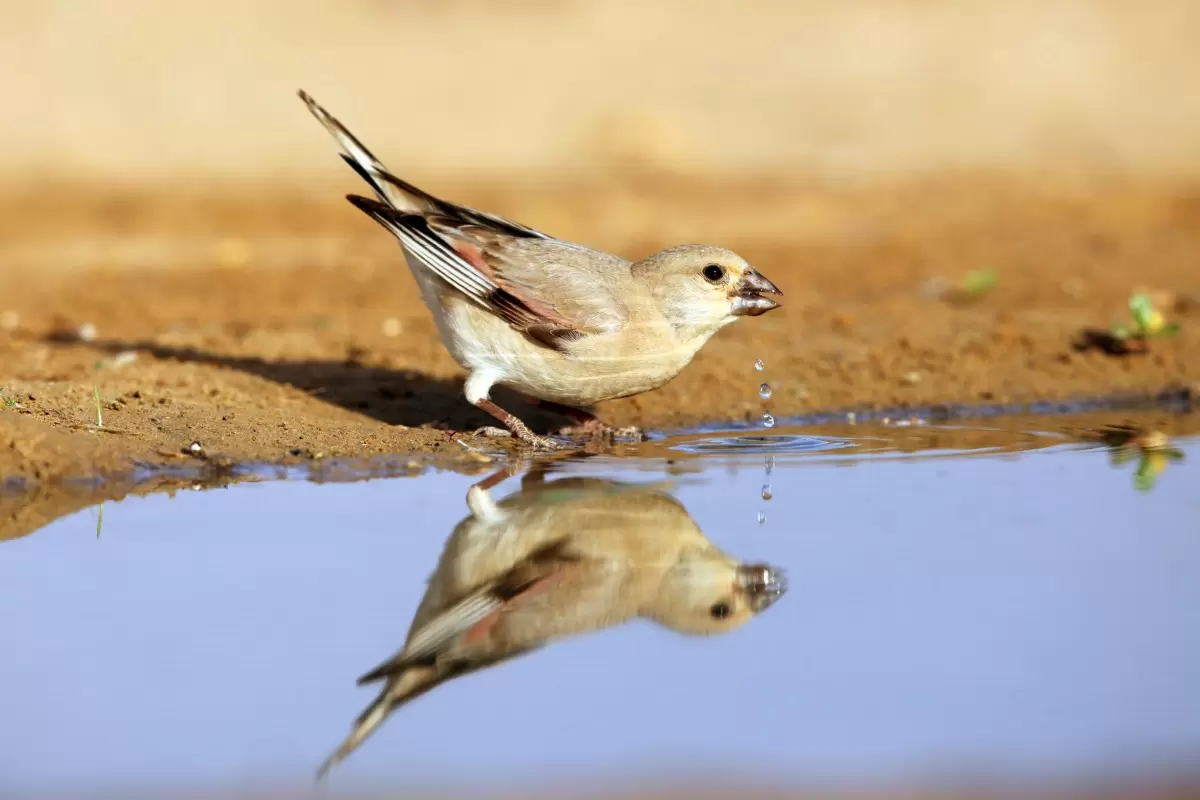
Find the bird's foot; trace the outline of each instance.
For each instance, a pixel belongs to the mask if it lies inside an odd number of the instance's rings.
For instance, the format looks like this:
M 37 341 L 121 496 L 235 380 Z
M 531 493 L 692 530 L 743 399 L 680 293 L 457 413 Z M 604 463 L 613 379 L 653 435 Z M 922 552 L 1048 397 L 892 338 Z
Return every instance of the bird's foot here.
M 626 426 L 612 429 L 614 437 L 620 439 L 630 439 L 636 441 L 643 441 L 647 438 L 644 432 L 640 427 L 634 426 Z
M 538 449 L 555 450 L 561 449 L 562 445 L 550 438 L 536 434 L 517 418 L 512 417 L 509 422 L 509 427 L 515 437 L 521 441 Z
M 491 438 L 512 438 L 512 432 L 506 429 L 493 426 L 485 426 L 474 431 L 474 435 Z
M 534 399 L 534 403 L 553 412 L 568 417 L 572 423 L 554 430 L 556 434 L 569 437 L 598 438 L 608 441 L 630 439 L 641 442 L 645 438 L 641 429 L 633 426 L 615 428 L 589 411 L 550 401 Z
M 627 440 L 642 441 L 645 437 L 643 431 L 635 426 L 630 426 L 618 428 L 612 426 L 597 418 L 593 417 L 589 419 L 559 428 L 555 432 L 560 435 L 572 437 L 589 437 L 602 438 L 608 440 Z
M 503 431 L 493 427 L 479 429 L 476 434 L 489 435 L 512 436 L 524 443 L 538 449 L 557 450 L 563 446 L 549 438 L 535 434 L 526 424 L 514 415 L 501 409 L 489 400 L 484 399 L 475 404 L 503 422 L 507 430 Z

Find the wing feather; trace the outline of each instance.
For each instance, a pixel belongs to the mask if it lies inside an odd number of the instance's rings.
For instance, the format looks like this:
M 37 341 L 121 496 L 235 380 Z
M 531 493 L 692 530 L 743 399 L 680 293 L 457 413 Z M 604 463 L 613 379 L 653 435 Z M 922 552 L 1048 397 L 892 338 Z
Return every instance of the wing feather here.
M 340 122 L 302 90 L 298 95 L 341 147 L 343 160 L 375 191 L 378 201 L 351 194 L 347 199 L 394 234 L 410 254 L 459 293 L 546 347 L 565 352 L 570 344 L 589 335 L 616 330 L 625 318 L 625 305 L 604 279 L 603 270 L 629 268 L 623 259 L 560 240 L 532 228 L 500 216 L 443 200 L 395 176 Z
M 469 299 L 545 346 L 562 350 L 568 344 L 608 326 L 589 326 L 586 315 L 575 318 L 559 313 L 554 304 L 544 301 L 526 289 L 497 277 L 489 265 L 494 261 L 487 252 L 472 252 L 470 239 L 462 236 L 457 243 L 452 238 L 457 229 L 448 226 L 443 218 L 432 218 L 399 210 L 388 204 L 350 194 L 349 200 L 395 235 L 420 262 Z M 603 300 L 606 295 L 594 285 L 580 285 L 579 289 Z

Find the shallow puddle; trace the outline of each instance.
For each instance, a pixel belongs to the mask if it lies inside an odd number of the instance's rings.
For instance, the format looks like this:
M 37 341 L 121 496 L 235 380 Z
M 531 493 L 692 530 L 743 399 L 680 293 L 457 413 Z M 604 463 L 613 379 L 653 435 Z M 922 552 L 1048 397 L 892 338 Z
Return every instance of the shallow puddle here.
M 281 480 L 130 498 L 71 514 L 0 546 L 4 654 L 0 666 L 0 791 L 29 794 L 187 786 L 192 792 L 288 788 L 312 794 L 314 772 L 377 693 L 354 682 L 400 649 L 424 596 L 426 619 L 446 619 L 456 592 L 538 554 L 540 566 L 496 616 L 472 618 L 458 642 L 530 638 L 532 628 L 570 625 L 582 632 L 498 665 L 454 677 L 393 714 L 325 779 L 331 792 L 512 794 L 528 790 L 564 796 L 671 786 L 807 792 L 899 790 L 907 787 L 1090 786 L 1200 779 L 1200 437 L 1177 437 L 1170 453 L 1080 442 L 1066 418 L 1041 431 L 1006 423 L 828 425 L 664 437 L 607 455 L 520 465 L 521 474 L 471 491 L 484 478 L 447 473 L 333 483 Z

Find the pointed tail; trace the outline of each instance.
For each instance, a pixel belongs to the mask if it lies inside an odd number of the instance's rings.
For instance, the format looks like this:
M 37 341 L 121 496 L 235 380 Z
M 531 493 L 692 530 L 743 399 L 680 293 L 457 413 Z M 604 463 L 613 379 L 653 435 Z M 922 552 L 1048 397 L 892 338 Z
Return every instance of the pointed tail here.
M 331 769 L 351 754 L 382 724 L 389 714 L 463 671 L 462 669 L 440 669 L 435 666 L 417 666 L 404 664 L 388 672 L 386 684 L 375 700 L 362 712 L 354 722 L 350 733 L 337 749 L 322 764 L 317 771 L 315 780 L 320 781 Z
M 438 210 L 439 201 L 415 186 L 396 177 L 342 124 L 303 90 L 299 90 L 298 95 L 306 104 L 310 111 L 324 126 L 343 150 L 342 157 L 374 190 L 379 199 L 402 211 L 413 213 L 424 213 Z
M 336 750 L 321 765 L 315 775 L 317 781 L 322 780 L 330 769 L 342 761 L 361 745 L 379 726 L 393 708 L 392 694 L 389 687 L 384 689 L 354 722 L 351 732 Z

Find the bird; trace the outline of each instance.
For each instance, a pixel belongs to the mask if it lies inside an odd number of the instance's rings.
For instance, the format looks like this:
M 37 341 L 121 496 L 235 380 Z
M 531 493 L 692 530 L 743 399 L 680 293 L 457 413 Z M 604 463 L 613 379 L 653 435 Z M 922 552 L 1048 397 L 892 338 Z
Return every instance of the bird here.
M 744 316 L 759 316 L 781 306 L 768 295 L 783 296 L 780 289 L 735 252 L 714 245 L 686 244 L 670 247 L 636 261 L 564 240 L 503 217 L 439 198 L 394 175 L 339 121 L 301 89 L 297 94 L 340 146 L 342 159 L 374 190 L 375 199 L 349 193 L 347 200 L 397 237 L 424 302 L 432 314 L 442 343 L 465 373 L 464 398 L 502 423 L 505 429 L 491 427 L 482 432 L 514 437 L 537 450 L 570 446 L 534 433 L 523 420 L 495 404 L 490 395 L 493 386 L 504 386 L 574 420 L 584 433 L 612 435 L 616 430 L 585 409 L 599 402 L 656 390 L 677 376 L 718 330 Z
M 358 685 L 383 683 L 377 696 L 353 723 L 350 734 L 317 770 L 317 781 L 353 752 L 396 709 L 452 680 L 520 658 L 558 640 L 614 627 L 642 617 L 679 634 L 701 636 L 729 633 L 772 606 L 788 590 L 785 572 L 766 563 L 744 563 L 723 552 L 706 537 L 684 507 L 664 486 L 581 477 L 545 481 L 545 465 L 530 470 L 522 479 L 520 490 L 497 503 L 490 489 L 512 472 L 505 468 L 467 490 L 468 514 L 451 532 L 410 625 L 403 649 L 358 679 Z

